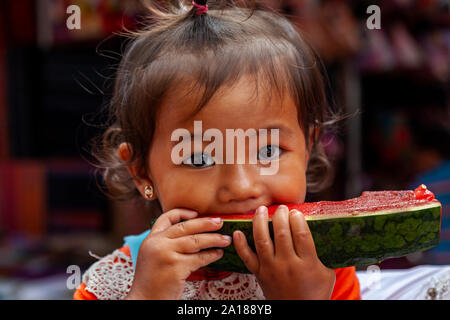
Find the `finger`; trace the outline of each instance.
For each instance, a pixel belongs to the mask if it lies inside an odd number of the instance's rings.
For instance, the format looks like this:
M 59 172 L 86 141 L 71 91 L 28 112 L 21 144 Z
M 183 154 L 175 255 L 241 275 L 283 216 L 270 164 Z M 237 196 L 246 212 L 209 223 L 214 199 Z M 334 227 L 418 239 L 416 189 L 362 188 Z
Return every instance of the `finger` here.
M 290 213 L 290 221 L 291 231 L 295 249 L 296 254 L 303 259 L 305 259 L 317 256 L 314 242 L 309 227 L 303 214 L 297 210 L 292 210 Z
M 274 250 L 272 240 L 270 236 L 268 222 L 268 212 L 267 207 L 263 206 L 258 208 L 253 219 L 253 230 L 254 242 L 257 255 L 259 260 L 262 265 L 269 262 L 273 259 L 274 255 Z
M 157 219 L 152 228 L 152 232 L 158 232 L 162 231 L 179 222 L 184 219 L 191 219 L 196 217 L 198 213 L 197 212 L 185 209 L 174 209 L 164 213 Z
M 289 216 L 289 209 L 284 205 L 280 205 L 276 210 L 272 218 L 273 227 L 274 233 L 275 251 L 275 255 L 283 256 L 286 257 L 295 254 L 293 242 L 291 234 Z
M 166 234 L 167 237 L 172 239 L 190 235 L 219 230 L 222 226 L 222 218 L 198 218 L 194 219 L 180 222 L 173 225 L 168 228 Z
M 204 249 L 219 247 L 225 247 L 231 244 L 231 237 L 229 236 L 218 234 L 207 234 L 196 234 L 178 238 L 175 241 L 176 248 L 175 250 L 180 253 L 196 253 Z
M 207 250 L 196 253 L 185 255 L 183 256 L 187 257 L 186 263 L 190 264 L 191 268 L 191 272 L 196 270 L 202 267 L 204 267 L 222 258 L 223 254 L 223 250 L 221 249 L 210 249 L 212 250 Z
M 233 234 L 233 242 L 237 253 L 248 269 L 251 272 L 255 274 L 259 269 L 259 264 L 257 256 L 248 245 L 245 235 L 240 231 L 235 231 Z

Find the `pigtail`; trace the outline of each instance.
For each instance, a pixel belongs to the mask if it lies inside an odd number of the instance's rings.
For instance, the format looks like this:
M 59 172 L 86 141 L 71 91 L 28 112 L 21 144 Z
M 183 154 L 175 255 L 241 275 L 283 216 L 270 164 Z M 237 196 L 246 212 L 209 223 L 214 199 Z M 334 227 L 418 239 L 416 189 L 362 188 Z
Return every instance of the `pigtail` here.
M 180 16 L 186 15 L 190 17 L 208 16 L 208 10 L 221 11 L 231 9 L 241 8 L 244 9 L 257 10 L 261 9 L 270 10 L 270 8 L 264 3 L 259 0 L 179 0 L 161 0 L 157 1 L 153 0 L 142 0 L 143 5 L 156 20 L 160 21 L 173 19 Z M 204 7 L 206 8 L 198 10 L 200 6 Z
M 207 0 L 193 0 L 192 3 L 193 7 L 192 11 L 193 11 L 195 15 L 199 16 L 206 15 L 206 14 L 208 10 Z

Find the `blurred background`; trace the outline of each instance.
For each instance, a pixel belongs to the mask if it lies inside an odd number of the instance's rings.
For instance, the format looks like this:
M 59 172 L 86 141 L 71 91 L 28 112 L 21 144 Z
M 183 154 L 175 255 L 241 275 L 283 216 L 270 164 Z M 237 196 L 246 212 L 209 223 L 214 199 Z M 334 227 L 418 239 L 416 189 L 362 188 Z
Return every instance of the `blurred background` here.
M 109 201 L 98 189 L 87 150 L 89 139 L 102 132 L 102 112 L 107 108 L 116 69 L 125 41 L 116 34 L 124 26 L 133 30 L 141 19 L 144 12 L 139 0 L 1 0 L 0 5 L 0 299 L 72 299 L 75 272 L 69 266 L 77 266 L 82 274 L 96 259 L 121 246 L 123 236 L 140 233 L 149 227 L 149 219 L 133 203 Z M 267 0 L 268 4 L 282 12 L 305 32 L 306 37 L 320 53 L 328 69 L 333 99 L 346 113 L 356 114 L 342 123 L 339 131 L 327 133 L 324 137 L 327 152 L 337 169 L 333 186 L 318 194 L 308 194 L 307 201 L 341 200 L 357 196 L 364 190 L 411 189 L 424 182 L 443 204 L 443 214 L 441 243 L 434 249 L 399 259 L 391 259 L 380 263 L 381 268 L 407 268 L 421 264 L 450 264 L 450 113 L 449 92 L 450 58 L 450 24 L 449 3 L 445 0 L 394 0 L 376 1 L 306 0 Z M 78 5 L 81 15 L 81 29 L 69 30 L 66 23 L 71 14 L 66 11 L 70 5 Z M 380 7 L 380 29 L 371 29 L 374 11 L 366 12 L 372 4 Z

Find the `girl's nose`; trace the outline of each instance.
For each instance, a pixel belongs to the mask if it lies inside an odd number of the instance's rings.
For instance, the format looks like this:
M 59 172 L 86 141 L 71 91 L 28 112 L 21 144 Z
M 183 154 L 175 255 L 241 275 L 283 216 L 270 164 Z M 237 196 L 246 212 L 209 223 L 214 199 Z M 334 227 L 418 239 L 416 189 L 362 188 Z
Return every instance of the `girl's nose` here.
M 244 164 L 223 164 L 222 181 L 220 188 L 218 190 L 218 196 L 220 201 L 224 203 L 232 202 L 233 201 L 240 202 L 248 200 L 255 200 L 261 197 L 263 193 L 263 185 L 260 179 L 259 170 L 254 165 Z

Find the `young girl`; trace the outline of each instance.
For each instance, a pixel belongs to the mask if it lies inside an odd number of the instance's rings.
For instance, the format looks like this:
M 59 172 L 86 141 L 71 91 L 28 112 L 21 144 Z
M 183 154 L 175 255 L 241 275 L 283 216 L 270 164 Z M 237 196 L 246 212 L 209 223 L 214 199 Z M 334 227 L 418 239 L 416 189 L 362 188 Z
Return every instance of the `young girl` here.
M 103 177 L 110 195 L 122 199 L 138 198 L 157 207 L 159 216 L 152 228 L 141 235 L 126 237 L 124 246 L 96 262 L 83 276 L 83 282 L 74 294 L 76 299 L 360 299 L 359 285 L 354 268 L 328 269 L 318 259 L 310 231 L 302 214 L 280 205 L 273 216 L 274 240 L 269 235 L 267 205 L 304 202 L 306 191 L 317 191 L 324 183 L 328 175 L 328 164 L 319 141 L 325 125 L 333 120 L 329 111 L 319 60 L 293 26 L 282 16 L 258 3 L 248 7 L 241 0 L 238 7 L 233 1 L 187 2 L 180 0 L 167 2 L 165 7 L 149 6 L 154 18 L 148 29 L 136 33 L 125 54 L 118 71 L 111 107 L 111 124 L 95 153 L 103 170 Z M 234 161 L 221 162 L 218 156 L 222 150 L 207 152 L 205 141 L 180 162 L 174 161 L 173 150 L 180 142 L 173 138 L 173 133 L 182 128 L 195 137 L 194 122 L 201 123 L 203 132 L 210 130 L 225 137 L 229 130 L 254 130 L 260 137 L 266 132 L 277 132 L 277 137 L 267 134 L 257 148 L 257 162 L 250 163 L 251 150 L 246 145 L 244 162 Z M 204 217 L 208 215 L 222 215 L 255 211 L 253 225 L 255 252 L 250 248 L 243 232 L 235 232 L 232 238 L 219 235 L 222 220 Z M 233 244 L 238 254 L 252 274 L 211 271 L 206 266 L 222 257 L 222 248 Z M 271 174 L 261 174 L 261 169 L 276 163 L 276 170 Z M 224 153 L 233 152 L 228 140 L 223 143 Z

